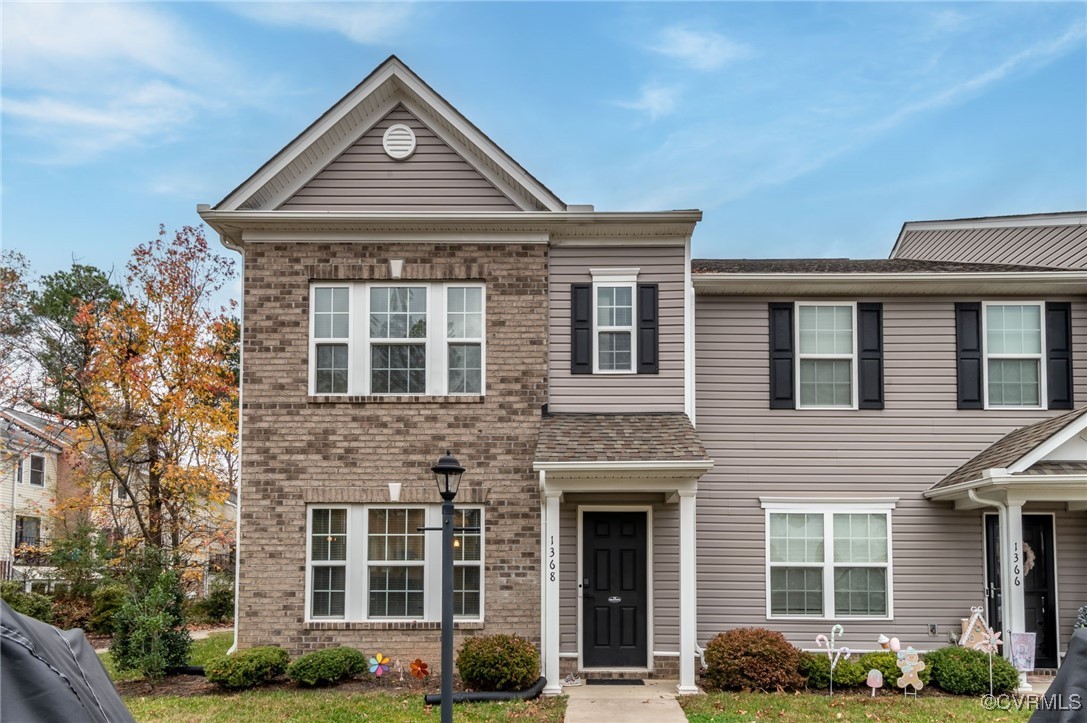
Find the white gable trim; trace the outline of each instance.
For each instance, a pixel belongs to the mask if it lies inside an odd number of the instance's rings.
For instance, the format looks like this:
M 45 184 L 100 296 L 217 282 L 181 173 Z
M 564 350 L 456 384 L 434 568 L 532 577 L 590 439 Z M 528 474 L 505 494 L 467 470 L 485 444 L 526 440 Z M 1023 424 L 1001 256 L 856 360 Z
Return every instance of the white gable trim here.
M 234 211 L 299 158 L 318 145 L 318 141 L 337 124 L 388 83 L 394 83 L 391 95 L 378 109 L 366 114 L 367 120 L 361 133 L 348 133 L 335 147 L 318 153 L 319 160 L 275 195 L 271 207 L 281 204 L 391 110 L 399 101 L 422 121 L 425 116 L 436 116 L 466 138 L 477 152 L 470 152 L 464 143 L 454 142 L 449 133 L 428 124 L 433 131 L 516 203 L 520 207 L 525 207 L 526 194 L 549 211 L 565 211 L 565 204 L 533 178 L 500 148 L 469 122 L 444 99 L 431 89 L 394 55 L 282 150 L 270 161 L 215 207 L 219 211 Z M 497 174 L 468 159 L 478 154 L 484 156 L 523 188 L 524 192 L 516 192 L 508 182 L 496 182 Z M 419 103 L 414 102 L 413 95 L 427 107 L 427 112 L 422 111 Z
M 1075 437 L 1087 430 L 1087 413 L 1067 425 L 1044 442 L 1033 449 L 1014 463 L 1008 466 L 1008 472 L 1014 474 L 1023 472 L 1036 463 L 1043 460 L 1050 454 Z

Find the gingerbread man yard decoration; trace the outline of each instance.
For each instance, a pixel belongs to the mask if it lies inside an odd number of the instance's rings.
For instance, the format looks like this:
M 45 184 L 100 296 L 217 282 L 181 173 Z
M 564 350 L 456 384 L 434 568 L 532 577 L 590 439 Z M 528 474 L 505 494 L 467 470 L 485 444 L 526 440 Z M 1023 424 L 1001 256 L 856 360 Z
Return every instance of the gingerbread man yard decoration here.
M 902 676 L 896 681 L 898 687 L 903 688 L 905 695 L 915 695 L 924 685 L 919 676 L 920 671 L 926 669 L 926 664 L 920 660 L 918 652 L 910 645 L 906 650 L 898 651 L 896 665 L 902 672 Z M 913 693 L 908 689 L 913 686 Z

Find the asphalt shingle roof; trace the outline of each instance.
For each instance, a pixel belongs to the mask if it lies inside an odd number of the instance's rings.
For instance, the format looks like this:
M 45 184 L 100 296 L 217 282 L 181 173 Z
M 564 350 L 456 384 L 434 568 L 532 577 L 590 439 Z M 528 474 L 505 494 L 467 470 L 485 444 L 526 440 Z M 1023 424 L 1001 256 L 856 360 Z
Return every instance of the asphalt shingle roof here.
M 728 273 L 810 273 L 814 274 L 869 273 L 972 273 L 1062 271 L 1070 270 L 1049 267 L 1007 264 L 970 263 L 906 259 L 861 259 L 826 258 L 822 259 L 694 259 L 691 263 L 693 274 Z
M 936 490 L 979 478 L 984 470 L 992 468 L 1005 468 L 1017 461 L 1044 442 L 1087 413 L 1087 406 L 1012 431 L 938 482 L 931 489 Z M 1041 464 L 1032 466 L 1028 472 L 1032 471 Z
M 548 415 L 543 419 L 536 450 L 536 462 L 637 461 L 709 461 L 704 445 L 686 415 L 681 413 L 590 414 L 559 414 Z

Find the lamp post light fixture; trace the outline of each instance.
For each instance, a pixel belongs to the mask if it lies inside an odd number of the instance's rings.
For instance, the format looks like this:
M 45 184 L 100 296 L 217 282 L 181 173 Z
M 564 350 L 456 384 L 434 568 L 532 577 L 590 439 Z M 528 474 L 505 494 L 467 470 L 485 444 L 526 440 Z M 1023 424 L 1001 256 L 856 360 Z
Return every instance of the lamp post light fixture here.
M 465 469 L 448 450 L 432 468 L 442 501 L 442 601 L 441 632 L 441 723 L 453 723 L 453 623 L 454 619 L 453 600 L 453 563 L 454 531 L 466 531 L 469 528 L 454 528 L 454 500 L 458 492 L 461 479 Z

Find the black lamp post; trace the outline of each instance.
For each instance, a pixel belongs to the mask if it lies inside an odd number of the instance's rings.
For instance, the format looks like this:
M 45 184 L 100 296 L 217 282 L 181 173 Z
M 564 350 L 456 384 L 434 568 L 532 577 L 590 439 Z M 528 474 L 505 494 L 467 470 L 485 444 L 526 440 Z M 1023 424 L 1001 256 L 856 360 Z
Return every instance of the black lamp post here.
M 465 470 L 448 450 L 432 468 L 440 495 L 443 499 L 442 512 L 442 604 L 441 631 L 441 723 L 453 723 L 453 686 L 453 552 L 454 530 L 454 500 L 457 494 L 461 478 Z

